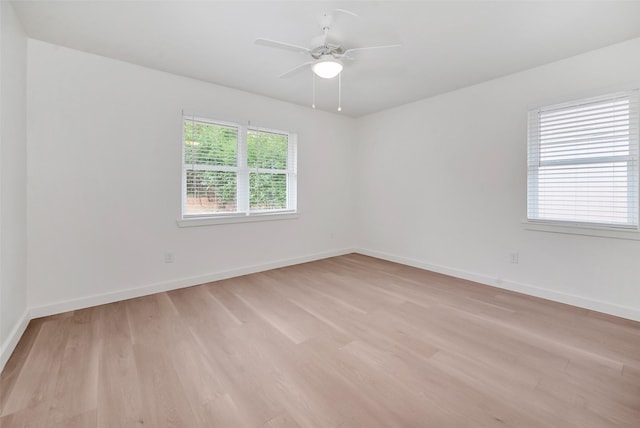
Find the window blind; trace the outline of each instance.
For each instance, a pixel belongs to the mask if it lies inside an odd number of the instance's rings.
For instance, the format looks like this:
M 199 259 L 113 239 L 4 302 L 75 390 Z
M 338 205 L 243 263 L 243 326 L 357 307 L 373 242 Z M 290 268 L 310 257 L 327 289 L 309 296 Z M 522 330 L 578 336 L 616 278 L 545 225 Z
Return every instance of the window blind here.
M 638 90 L 535 109 L 529 112 L 528 138 L 528 220 L 599 225 L 627 228 L 638 228 Z

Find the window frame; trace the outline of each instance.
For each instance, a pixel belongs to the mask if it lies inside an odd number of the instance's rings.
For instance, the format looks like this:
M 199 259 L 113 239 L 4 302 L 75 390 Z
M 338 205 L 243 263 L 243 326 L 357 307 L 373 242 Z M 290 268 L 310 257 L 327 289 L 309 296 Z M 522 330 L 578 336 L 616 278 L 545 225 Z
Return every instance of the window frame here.
M 181 215 L 177 222 L 180 227 L 200 226 L 216 224 L 241 223 L 256 221 L 267 221 L 298 218 L 297 201 L 297 134 L 293 132 L 241 124 L 209 118 L 203 116 L 183 113 L 182 117 L 181 172 Z M 236 167 L 200 165 L 196 170 L 207 170 L 231 172 L 236 172 L 236 211 L 229 212 L 186 214 L 187 188 L 187 171 L 193 168 L 193 164 L 185 163 L 186 137 L 184 130 L 185 123 L 195 121 L 218 126 L 237 129 L 237 152 Z M 263 132 L 287 136 L 287 169 L 248 168 L 248 132 Z M 286 208 L 279 209 L 251 210 L 250 205 L 250 176 L 252 172 L 286 174 Z
M 583 98 L 561 103 L 551 104 L 537 107 L 529 110 L 527 128 L 527 169 L 526 220 L 521 221 L 526 229 L 540 231 L 629 239 L 640 239 L 640 133 L 638 126 L 640 121 L 638 110 L 634 111 L 632 107 L 639 108 L 638 89 L 634 89 L 593 97 Z M 604 164 L 616 162 L 627 162 L 629 172 L 628 177 L 628 188 L 627 201 L 629 205 L 629 216 L 634 220 L 636 224 L 628 224 L 601 222 L 591 222 L 574 219 L 563 220 L 559 219 L 546 219 L 532 216 L 532 212 L 537 212 L 538 192 L 540 182 L 539 173 L 541 167 L 559 165 L 571 166 Z M 626 96 L 630 100 L 629 113 L 636 116 L 630 119 L 630 126 L 635 125 L 634 129 L 630 132 L 629 145 L 629 155 L 607 155 L 584 158 L 576 157 L 559 161 L 548 161 L 548 165 L 541 165 L 540 158 L 541 147 L 539 133 L 539 115 L 540 111 L 576 107 L 591 102 L 612 100 L 621 96 Z

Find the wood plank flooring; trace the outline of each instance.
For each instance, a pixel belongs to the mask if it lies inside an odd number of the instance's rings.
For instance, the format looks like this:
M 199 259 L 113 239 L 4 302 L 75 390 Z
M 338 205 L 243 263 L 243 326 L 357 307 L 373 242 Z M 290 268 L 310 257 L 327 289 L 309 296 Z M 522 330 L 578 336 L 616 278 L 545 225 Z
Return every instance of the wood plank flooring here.
M 0 377 L 0 427 L 369 427 L 640 427 L 640 323 L 629 321 L 355 254 L 347 255 L 33 320 Z

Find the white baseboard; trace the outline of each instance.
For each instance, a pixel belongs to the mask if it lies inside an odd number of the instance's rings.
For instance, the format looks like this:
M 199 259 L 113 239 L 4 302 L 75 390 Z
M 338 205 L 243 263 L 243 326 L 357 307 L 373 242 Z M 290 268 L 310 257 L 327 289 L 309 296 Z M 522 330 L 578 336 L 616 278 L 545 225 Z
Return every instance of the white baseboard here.
M 0 353 L 0 373 L 1 373 L 22 336 L 30 320 L 30 313 L 28 309 L 26 309 L 18 322 L 14 327 L 6 340 L 1 344 Z
M 360 248 L 356 248 L 354 251 L 361 254 L 431 271 L 499 288 L 522 293 L 528 295 L 583 308 L 616 316 L 640 322 L 640 309 L 610 303 L 540 287 L 508 280 L 499 280 L 489 276 L 466 271 L 445 266 L 431 264 L 423 261 L 404 257 L 388 253 Z
M 293 258 L 273 261 L 266 263 L 202 275 L 171 280 L 128 289 L 55 302 L 30 308 L 30 314 L 31 319 L 65 312 L 114 302 L 172 290 L 230 278 L 273 269 L 342 255 L 354 252 L 353 248 L 345 248 Z

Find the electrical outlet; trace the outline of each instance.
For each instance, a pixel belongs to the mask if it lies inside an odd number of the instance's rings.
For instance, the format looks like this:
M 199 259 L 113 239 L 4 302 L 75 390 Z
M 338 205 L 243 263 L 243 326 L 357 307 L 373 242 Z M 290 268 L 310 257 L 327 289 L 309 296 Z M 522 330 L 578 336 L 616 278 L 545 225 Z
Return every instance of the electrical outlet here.
M 167 263 L 173 263 L 174 261 L 174 254 L 171 252 L 166 252 L 164 255 L 164 262 Z
M 514 253 L 510 253 L 510 263 L 513 264 L 518 264 L 519 262 L 519 253 L 515 252 Z

